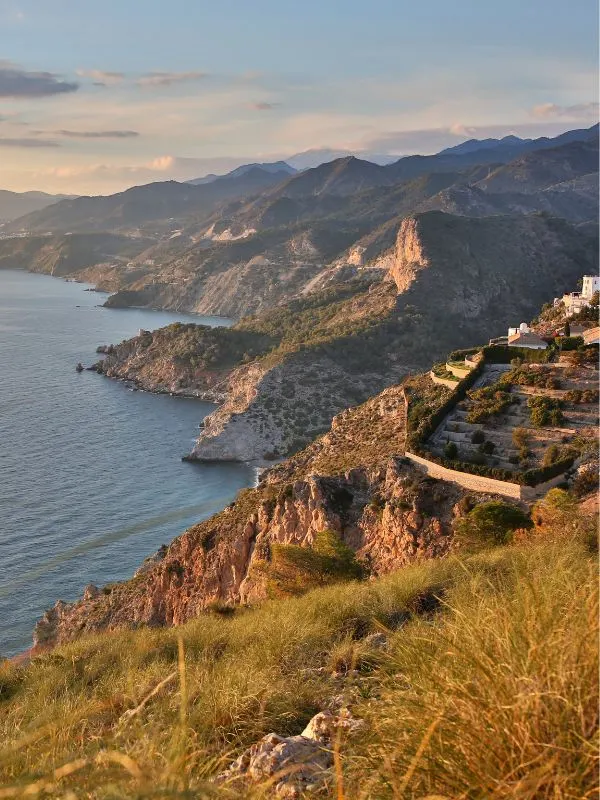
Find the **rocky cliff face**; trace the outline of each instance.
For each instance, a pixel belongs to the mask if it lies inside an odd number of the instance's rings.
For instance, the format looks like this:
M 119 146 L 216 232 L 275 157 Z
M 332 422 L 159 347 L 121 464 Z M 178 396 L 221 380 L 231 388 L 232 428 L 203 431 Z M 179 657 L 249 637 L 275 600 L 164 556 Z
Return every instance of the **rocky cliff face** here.
M 253 602 L 266 596 L 262 566 L 269 561 L 271 545 L 276 542 L 309 545 L 320 530 L 334 529 L 374 575 L 383 574 L 401 565 L 445 554 L 451 548 L 451 521 L 459 512 L 460 488 L 424 478 L 400 457 L 404 443 L 405 405 L 402 387 L 395 387 L 335 419 L 331 431 L 302 453 L 267 473 L 256 489 L 243 491 L 232 505 L 214 517 L 189 529 L 130 581 L 102 590 L 89 586 L 82 600 L 71 605 L 59 602 L 38 624 L 35 635 L 36 645 L 52 645 L 75 638 L 83 633 L 122 626 L 179 624 L 195 616 L 215 602 L 228 603 Z M 368 421 L 371 427 L 357 427 Z
M 229 392 L 225 403 L 205 419 L 204 428 L 191 453 L 191 458 L 201 460 L 235 460 L 250 461 L 265 465 L 275 457 L 295 452 L 328 427 L 333 417 L 347 407 L 349 398 L 360 402 L 409 371 L 405 365 L 391 365 L 388 371 L 379 371 L 367 368 L 359 374 L 346 369 L 334 359 L 322 353 L 314 354 L 299 353 L 286 358 L 274 366 L 268 366 L 263 362 L 236 370 L 229 378 Z
M 403 221 L 397 238 L 394 264 L 390 270 L 403 301 L 423 310 L 432 320 L 447 328 L 452 324 L 483 338 L 497 328 L 504 329 L 506 320 L 513 318 L 531 319 L 544 302 L 561 293 L 566 285 L 572 285 L 597 257 L 597 242 L 581 234 L 566 222 L 540 215 L 475 218 L 460 217 L 433 211 L 416 215 Z
M 172 341 L 165 342 L 160 333 L 149 335 L 153 343 L 136 342 L 131 352 L 126 342 L 109 355 L 101 369 L 109 376 L 131 379 L 148 389 L 179 392 L 225 402 L 208 419 L 191 456 L 200 459 L 237 459 L 268 463 L 269 458 L 293 453 L 327 429 L 333 416 L 399 380 L 402 375 L 426 366 L 452 349 L 478 344 L 520 320 L 533 318 L 541 305 L 575 284 L 581 273 L 594 268 L 597 255 L 596 242 L 564 222 L 540 216 L 473 219 L 434 212 L 410 216 L 401 223 L 394 246 L 376 260 L 377 269 L 360 269 L 361 280 L 341 280 L 352 266 L 340 264 L 326 275 L 341 282 L 320 293 L 315 291 L 276 310 L 246 320 L 229 330 L 193 336 L 187 328 L 173 328 Z

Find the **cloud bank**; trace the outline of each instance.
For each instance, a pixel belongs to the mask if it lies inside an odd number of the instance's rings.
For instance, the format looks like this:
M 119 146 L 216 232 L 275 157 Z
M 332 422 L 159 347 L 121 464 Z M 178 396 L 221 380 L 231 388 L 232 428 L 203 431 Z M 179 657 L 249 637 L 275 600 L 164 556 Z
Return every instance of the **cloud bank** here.
M 28 71 L 21 69 L 9 62 L 0 62 L 0 97 L 11 98 L 40 98 L 74 92 L 79 88 L 79 84 L 62 80 L 55 74 L 48 72 L 40 72 Z
M 552 103 L 547 103 L 535 106 L 532 110 L 532 115 L 540 119 L 559 119 L 563 118 L 578 119 L 588 121 L 598 119 L 600 106 L 598 102 L 591 102 L 589 103 L 563 106 Z

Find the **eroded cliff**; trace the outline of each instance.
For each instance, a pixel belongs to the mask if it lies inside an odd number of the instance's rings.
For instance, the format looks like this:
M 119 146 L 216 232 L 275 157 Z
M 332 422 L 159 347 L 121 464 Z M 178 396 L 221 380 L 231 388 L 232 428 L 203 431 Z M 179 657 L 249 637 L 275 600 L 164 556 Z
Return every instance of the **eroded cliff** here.
M 100 590 L 89 586 L 82 600 L 73 604 L 57 603 L 38 624 L 35 635 L 36 645 L 53 645 L 93 631 L 124 626 L 178 624 L 197 615 L 215 602 L 232 604 L 253 602 L 266 596 L 263 565 L 268 564 L 273 542 L 309 545 L 323 529 L 332 529 L 353 549 L 371 574 L 379 575 L 415 561 L 445 554 L 452 547 L 451 520 L 461 512 L 458 503 L 463 493 L 459 488 L 422 477 L 402 456 L 405 427 L 405 401 L 402 386 L 390 388 L 358 408 L 346 411 L 335 419 L 330 432 L 294 458 L 266 473 L 256 489 L 244 490 L 226 510 L 186 531 L 131 580 Z

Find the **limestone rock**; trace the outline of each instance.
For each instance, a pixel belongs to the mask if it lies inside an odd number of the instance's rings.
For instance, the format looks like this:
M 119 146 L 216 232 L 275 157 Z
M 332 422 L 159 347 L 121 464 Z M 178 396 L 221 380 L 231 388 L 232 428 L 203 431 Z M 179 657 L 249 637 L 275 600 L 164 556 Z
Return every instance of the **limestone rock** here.
M 271 732 L 241 754 L 226 771 L 217 776 L 217 783 L 234 783 L 238 782 L 257 785 L 272 782 L 275 796 L 292 800 L 300 797 L 304 791 L 316 788 L 329 778 L 333 760 L 332 743 L 338 731 L 349 733 L 361 727 L 363 722 L 354 718 L 346 707 L 336 714 L 328 711 L 320 712 L 311 719 L 301 735 L 283 737 Z
M 326 745 L 331 745 L 338 731 L 343 731 L 349 733 L 358 730 L 363 724 L 362 720 L 355 719 L 347 708 L 342 708 L 336 713 L 327 710 L 318 713 L 311 719 L 301 735 L 305 737 Z
M 274 795 L 292 800 L 301 796 L 302 791 L 316 786 L 327 778 L 329 769 L 333 762 L 333 755 L 330 749 L 321 745 L 315 740 L 301 736 L 282 737 L 272 732 L 253 745 L 236 760 L 227 771 L 218 776 L 217 781 L 223 783 L 241 781 L 248 784 L 259 784 L 273 781 Z

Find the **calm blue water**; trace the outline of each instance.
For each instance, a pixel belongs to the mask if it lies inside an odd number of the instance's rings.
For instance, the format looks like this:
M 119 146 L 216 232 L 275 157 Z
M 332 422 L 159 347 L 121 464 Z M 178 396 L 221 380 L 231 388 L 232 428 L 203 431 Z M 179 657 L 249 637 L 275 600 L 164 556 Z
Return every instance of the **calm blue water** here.
M 255 478 L 251 468 L 234 464 L 194 464 L 180 461 L 192 445 L 200 421 L 214 407 L 201 401 L 129 391 L 124 385 L 90 372 L 76 373 L 74 367 L 79 360 L 87 365 L 98 359 L 94 352 L 98 344 L 118 342 L 137 333 L 139 328 L 154 329 L 177 320 L 224 324 L 220 319 L 131 309 L 123 310 L 100 308 L 104 296 L 83 290 L 87 287 L 40 275 L 0 270 L 0 656 L 9 656 L 30 646 L 32 627 L 41 614 L 59 598 L 68 601 L 78 598 L 87 582 L 102 584 L 131 576 L 142 560 L 191 524 L 219 510 Z

